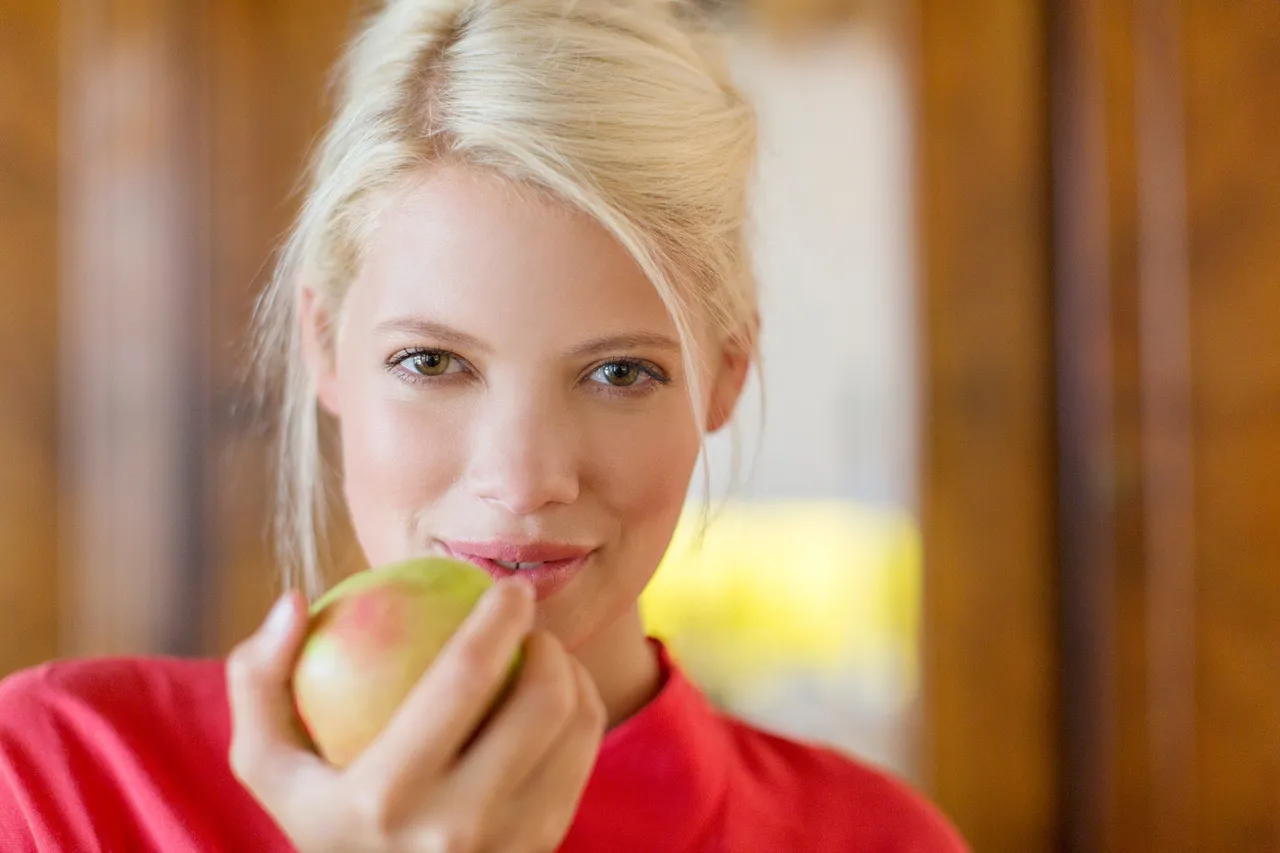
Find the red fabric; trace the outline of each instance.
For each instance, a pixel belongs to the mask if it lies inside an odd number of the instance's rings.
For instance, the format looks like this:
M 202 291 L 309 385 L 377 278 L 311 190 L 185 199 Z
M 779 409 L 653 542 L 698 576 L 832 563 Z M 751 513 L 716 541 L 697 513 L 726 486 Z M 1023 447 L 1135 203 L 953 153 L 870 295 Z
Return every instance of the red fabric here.
M 232 776 L 228 766 L 229 720 L 221 660 L 114 659 L 50 663 L 0 682 L 0 849 L 7 853 L 91 853 L 95 851 L 285 853 L 294 850 L 268 816 Z M 951 853 L 967 848 L 935 810 L 894 779 L 828 751 L 766 734 L 718 713 L 658 646 L 664 670 L 663 690 L 641 712 L 607 734 L 591 782 L 561 853 L 745 853 L 865 851 L 872 853 Z

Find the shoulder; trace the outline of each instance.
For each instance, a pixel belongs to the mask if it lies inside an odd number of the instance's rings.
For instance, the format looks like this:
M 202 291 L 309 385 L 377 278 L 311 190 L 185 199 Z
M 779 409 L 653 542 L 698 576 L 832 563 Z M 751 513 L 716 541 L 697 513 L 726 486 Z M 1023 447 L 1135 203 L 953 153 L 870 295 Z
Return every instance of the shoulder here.
M 12 749 L 23 744 L 35 746 L 50 738 L 56 738 L 61 751 L 79 742 L 92 741 L 97 748 L 133 739 L 134 734 L 148 741 L 162 740 L 169 720 L 217 733 L 226 717 L 225 684 L 222 664 L 214 660 L 185 660 L 173 658 L 102 658 L 51 662 L 15 673 L 0 682 L 0 747 Z
M 15 673 L 0 681 L 0 726 L 9 721 L 10 715 L 76 707 L 91 707 L 105 713 L 141 705 L 169 705 L 208 700 L 225 695 L 224 669 L 221 661 L 138 657 L 134 658 L 97 658 L 53 661 Z
M 767 808 L 802 817 L 818 837 L 806 843 L 821 842 L 812 849 L 857 849 L 933 853 L 963 853 L 969 849 L 943 814 L 908 784 L 889 773 L 826 747 L 787 738 L 726 717 L 725 721 L 739 766 L 734 793 Z
M 11 849 L 90 850 L 287 849 L 270 819 L 233 776 L 226 758 L 231 737 L 223 661 L 162 658 L 116 658 L 54 662 L 23 671 L 0 681 L 0 848 Z

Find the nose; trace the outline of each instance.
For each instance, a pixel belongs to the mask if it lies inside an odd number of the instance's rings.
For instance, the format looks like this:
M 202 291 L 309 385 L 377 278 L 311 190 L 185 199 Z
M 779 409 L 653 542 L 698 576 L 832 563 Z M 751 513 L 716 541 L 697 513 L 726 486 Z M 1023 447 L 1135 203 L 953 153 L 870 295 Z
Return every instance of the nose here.
M 577 436 L 565 403 L 522 395 L 520 399 L 489 402 L 473 429 L 471 455 L 468 467 L 468 483 L 477 497 L 512 514 L 528 515 L 555 504 L 569 504 L 577 499 L 580 489 L 577 453 Z

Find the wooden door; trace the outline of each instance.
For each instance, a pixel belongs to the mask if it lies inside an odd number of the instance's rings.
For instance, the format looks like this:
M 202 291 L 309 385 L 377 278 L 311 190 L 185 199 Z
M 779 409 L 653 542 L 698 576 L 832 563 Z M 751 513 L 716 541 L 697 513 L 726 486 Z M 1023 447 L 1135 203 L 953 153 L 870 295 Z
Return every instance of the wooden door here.
M 922 4 L 922 210 L 930 377 L 927 568 L 931 767 L 938 796 L 980 850 L 1157 851 L 1280 850 L 1280 563 L 1280 252 L 1280 158 L 1273 155 L 1280 119 L 1280 7 L 1270 3 L 1077 0 L 1053 5 L 1040 17 L 1020 3 Z M 1045 443 L 1017 441 L 1019 422 Z
M 58 75 L 58 11 L 55 4 L 34 0 L 7 0 L 0 8 L 0 601 L 7 615 L 0 622 L 0 676 L 55 655 L 58 649 L 59 615 L 57 410 L 59 381 L 57 321 Z
M 370 4 L 348 0 L 320 3 L 308 0 L 220 0 L 210 6 L 211 67 L 210 106 L 211 170 L 217 177 L 211 192 L 211 233 L 214 246 L 211 301 L 212 379 L 216 404 L 213 435 L 221 463 L 211 484 L 211 518 L 219 568 L 210 598 L 208 647 L 222 653 L 254 629 L 281 586 L 269 541 L 272 489 L 271 446 L 261 418 L 245 405 L 244 369 L 248 361 L 247 336 L 255 299 L 271 273 L 271 260 L 300 200 L 294 193 L 312 146 L 328 114 L 327 83 L 345 41 L 353 34 L 359 11 Z

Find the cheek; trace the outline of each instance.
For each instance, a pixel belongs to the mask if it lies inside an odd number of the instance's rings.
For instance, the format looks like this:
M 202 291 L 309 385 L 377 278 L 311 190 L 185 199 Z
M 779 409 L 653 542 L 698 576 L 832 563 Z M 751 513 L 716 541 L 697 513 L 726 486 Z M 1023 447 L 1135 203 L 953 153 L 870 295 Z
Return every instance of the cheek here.
M 673 411 L 656 413 L 628 431 L 629 441 L 601 441 L 596 451 L 599 490 L 605 502 L 621 524 L 628 550 L 637 549 L 646 552 L 642 563 L 657 559 L 665 549 L 672 530 L 681 513 L 700 448 L 700 437 L 685 407 L 672 407 Z
M 359 378 L 353 371 L 339 376 L 342 405 L 341 434 L 344 490 L 352 523 L 369 560 L 375 564 L 402 556 L 415 518 L 448 490 L 460 467 L 457 417 L 448 408 L 415 406 L 397 397 L 393 380 L 387 377 Z

